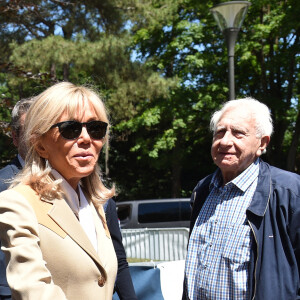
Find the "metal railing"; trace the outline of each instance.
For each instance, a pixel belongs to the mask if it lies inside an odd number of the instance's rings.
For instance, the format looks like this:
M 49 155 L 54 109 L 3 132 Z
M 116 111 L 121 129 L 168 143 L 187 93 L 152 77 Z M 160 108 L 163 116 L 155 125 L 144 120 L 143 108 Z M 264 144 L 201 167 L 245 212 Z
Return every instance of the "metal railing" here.
M 184 260 L 186 256 L 187 246 L 189 234 L 189 229 L 187 228 L 149 228 L 141 228 L 139 229 L 122 229 L 123 242 L 127 257 L 128 258 L 145 259 L 161 261 L 165 261 Z

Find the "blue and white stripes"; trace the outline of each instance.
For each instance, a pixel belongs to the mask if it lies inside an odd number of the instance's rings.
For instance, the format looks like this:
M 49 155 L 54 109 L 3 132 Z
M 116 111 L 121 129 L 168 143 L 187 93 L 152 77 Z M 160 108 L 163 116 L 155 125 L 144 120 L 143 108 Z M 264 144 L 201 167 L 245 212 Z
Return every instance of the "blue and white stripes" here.
M 250 204 L 257 184 L 259 169 L 259 159 L 258 159 L 236 178 L 222 187 L 222 179 L 220 170 L 216 171 L 212 179 L 210 186 L 210 193 L 205 202 L 199 214 L 190 238 L 186 262 L 185 273 L 190 300 L 209 299 L 248 299 L 247 287 L 248 281 L 248 270 L 250 258 L 250 252 L 252 240 L 252 234 L 246 219 L 246 210 Z

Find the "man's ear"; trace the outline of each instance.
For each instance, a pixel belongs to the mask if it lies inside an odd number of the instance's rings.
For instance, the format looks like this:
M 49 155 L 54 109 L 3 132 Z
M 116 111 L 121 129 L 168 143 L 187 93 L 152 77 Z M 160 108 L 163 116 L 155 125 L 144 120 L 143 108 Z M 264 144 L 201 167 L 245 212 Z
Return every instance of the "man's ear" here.
M 44 146 L 42 142 L 43 141 L 38 141 L 35 146 L 35 149 L 39 155 L 43 158 L 48 159 L 48 152 L 46 148 Z
M 270 136 L 263 136 L 260 140 L 260 145 L 257 151 L 257 156 L 259 156 L 264 153 L 264 152 L 268 145 L 270 141 Z
M 12 138 L 14 146 L 17 148 L 18 148 L 19 144 L 19 137 L 16 131 L 14 130 L 12 130 L 11 135 L 12 133 Z

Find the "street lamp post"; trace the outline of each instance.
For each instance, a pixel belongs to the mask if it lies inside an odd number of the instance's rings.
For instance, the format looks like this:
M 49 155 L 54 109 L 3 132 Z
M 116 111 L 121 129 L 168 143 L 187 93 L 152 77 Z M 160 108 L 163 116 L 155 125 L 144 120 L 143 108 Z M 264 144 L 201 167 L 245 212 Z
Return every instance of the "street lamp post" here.
M 228 69 L 229 91 L 229 100 L 235 99 L 235 92 L 234 69 L 234 49 L 238 34 L 243 22 L 249 6 L 252 4 L 247 1 L 232 1 L 219 4 L 210 9 L 220 29 L 224 36 L 227 45 L 228 53 Z

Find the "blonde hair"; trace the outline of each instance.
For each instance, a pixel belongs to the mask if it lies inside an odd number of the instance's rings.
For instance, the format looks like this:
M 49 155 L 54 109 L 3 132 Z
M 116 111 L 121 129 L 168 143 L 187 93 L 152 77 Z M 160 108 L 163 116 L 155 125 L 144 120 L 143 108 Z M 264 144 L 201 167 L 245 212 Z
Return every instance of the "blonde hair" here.
M 109 123 L 106 109 L 102 101 L 92 89 L 82 86 L 77 86 L 69 82 L 61 82 L 50 87 L 36 97 L 34 102 L 31 106 L 27 113 L 24 126 L 23 142 L 26 143 L 27 153 L 25 161 L 25 167 L 15 179 L 13 185 L 21 182 L 30 185 L 42 198 L 50 200 L 57 198 L 62 198 L 61 190 L 59 185 L 60 181 L 56 181 L 50 173 L 51 169 L 47 161 L 38 154 L 36 147 L 40 139 L 58 120 L 63 113 L 67 114 L 69 119 L 73 119 L 80 108 L 84 107 L 84 103 L 87 102 L 92 105 L 99 120 Z M 100 168 L 97 163 L 92 173 L 86 177 L 81 179 L 80 184 L 87 195 L 92 201 L 96 207 L 104 202 L 115 194 L 114 188 L 110 189 L 106 188 L 101 178 Z M 103 141 L 108 142 L 108 132 Z

